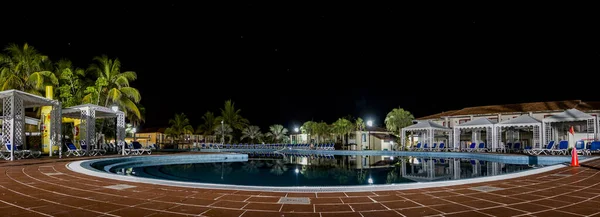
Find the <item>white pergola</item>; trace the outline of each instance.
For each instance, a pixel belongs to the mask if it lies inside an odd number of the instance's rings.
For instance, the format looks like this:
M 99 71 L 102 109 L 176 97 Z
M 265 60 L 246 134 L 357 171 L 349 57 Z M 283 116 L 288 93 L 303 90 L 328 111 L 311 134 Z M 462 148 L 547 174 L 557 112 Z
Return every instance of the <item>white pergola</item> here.
M 503 128 L 531 128 L 533 132 L 532 149 L 538 150 L 543 148 L 540 142 L 540 134 L 542 126 L 542 122 L 540 120 L 536 119 L 529 115 L 521 115 L 519 117 L 503 121 L 495 125 L 496 131 L 495 129 L 496 135 L 496 141 L 493 145 L 493 149 L 497 151 L 500 142 L 502 139 L 502 132 Z M 504 148 L 503 146 L 499 148 Z
M 116 134 L 118 145 L 122 146 L 122 155 L 125 155 L 124 139 L 125 135 L 125 121 L 124 112 L 120 111 L 115 111 L 106 107 L 96 105 L 92 104 L 84 104 L 66 108 L 62 110 L 62 115 L 65 117 L 73 118 L 81 120 L 80 127 L 81 130 L 80 135 L 81 140 L 85 141 L 87 154 L 91 146 L 95 146 L 96 141 L 95 122 L 96 119 L 113 118 L 117 118 L 117 125 Z
M 431 121 L 421 121 L 409 127 L 402 128 L 401 143 L 403 149 L 405 148 L 406 138 L 406 133 L 411 132 L 424 133 L 425 137 L 426 137 L 425 142 L 427 142 L 430 150 L 434 142 L 434 137 L 436 132 L 444 132 L 448 133 L 448 142 L 450 142 L 452 137 L 452 129 L 441 125 Z
M 466 130 L 472 130 L 472 141 L 480 141 L 480 131 L 485 129 L 486 133 L 486 144 L 487 148 L 491 148 L 491 146 L 495 143 L 494 126 L 497 123 L 486 118 L 481 118 L 473 120 L 454 126 L 454 137 L 453 148 L 456 150 L 460 145 L 460 139 L 461 131 Z
M 7 90 L 5 91 L 0 91 L 0 97 L 2 100 L 3 123 L 2 121 L 2 145 L 11 144 L 11 151 L 10 149 L 11 160 L 14 160 L 14 151 L 16 146 L 23 145 L 25 144 L 25 124 L 27 120 L 25 116 L 25 109 L 28 108 L 46 106 L 53 106 L 50 115 L 51 119 L 49 153 L 52 157 L 52 147 L 55 145 L 59 145 L 59 154 L 62 146 L 61 143 L 61 104 L 59 101 L 46 98 L 21 91 L 17 90 Z
M 558 135 L 557 129 L 552 126 L 553 123 L 567 122 L 571 122 L 586 121 L 587 127 L 587 135 L 592 134 L 594 140 L 598 140 L 597 118 L 593 116 L 576 109 L 570 109 L 561 113 L 543 119 L 542 122 L 543 141 L 541 142 L 545 145 L 551 140 L 555 140 Z

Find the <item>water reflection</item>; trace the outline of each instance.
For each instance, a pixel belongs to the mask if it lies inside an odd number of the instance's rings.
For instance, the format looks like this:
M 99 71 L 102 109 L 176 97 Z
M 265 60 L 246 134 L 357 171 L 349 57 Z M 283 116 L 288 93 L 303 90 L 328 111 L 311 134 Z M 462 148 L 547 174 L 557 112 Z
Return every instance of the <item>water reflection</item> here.
M 249 153 L 249 160 L 245 162 L 204 163 L 139 167 L 125 169 L 122 174 L 156 178 L 209 183 L 269 186 L 328 186 L 382 184 L 393 184 L 450 180 L 489 176 L 520 171 L 531 168 L 526 165 L 518 165 L 472 159 L 450 158 L 420 158 L 404 156 L 369 156 L 293 155 L 269 153 Z

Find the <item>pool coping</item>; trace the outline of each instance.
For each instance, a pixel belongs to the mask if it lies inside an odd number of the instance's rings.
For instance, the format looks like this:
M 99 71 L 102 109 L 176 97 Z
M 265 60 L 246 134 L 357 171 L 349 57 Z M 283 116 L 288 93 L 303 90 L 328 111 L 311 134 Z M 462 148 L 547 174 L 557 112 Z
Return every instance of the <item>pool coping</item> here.
M 192 188 L 213 189 L 238 190 L 253 191 L 288 192 L 355 192 L 416 189 L 435 187 L 443 187 L 478 183 L 516 178 L 548 172 L 560 168 L 569 167 L 565 164 L 560 164 L 518 172 L 507 174 L 485 177 L 480 177 L 458 180 L 427 182 L 423 182 L 400 184 L 388 184 L 357 186 L 295 186 L 291 187 L 273 186 L 248 186 L 223 184 L 201 183 L 188 182 L 156 179 L 131 176 L 125 176 L 106 172 L 102 172 L 91 170 L 81 164 L 95 160 L 81 160 L 66 164 L 67 169 L 79 173 L 91 176 L 116 180 L 138 183 L 161 185 Z M 213 158 L 217 156 L 223 157 L 223 154 L 204 154 L 202 158 Z M 595 159 L 600 157 L 589 157 L 579 161 L 583 163 Z M 114 158 L 103 159 L 105 160 L 116 159 Z

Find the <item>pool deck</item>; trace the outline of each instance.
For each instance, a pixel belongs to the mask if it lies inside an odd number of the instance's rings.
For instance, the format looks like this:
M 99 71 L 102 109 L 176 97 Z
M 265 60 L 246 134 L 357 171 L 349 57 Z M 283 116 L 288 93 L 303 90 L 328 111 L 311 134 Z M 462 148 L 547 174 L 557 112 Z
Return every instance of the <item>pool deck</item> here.
M 309 217 L 343 216 L 347 217 L 426 216 L 600 216 L 600 158 L 581 163 L 581 167 L 565 167 L 539 174 L 504 180 L 444 187 L 391 191 L 358 192 L 298 193 L 207 189 L 176 187 L 120 181 L 89 176 L 71 171 L 65 166 L 70 162 L 84 158 L 53 159 L 49 158 L 20 160 L 12 162 L 0 161 L 0 216 L 193 216 L 292 217 L 296 216 Z M 279 204 L 281 197 L 290 197 L 309 198 L 310 204 Z

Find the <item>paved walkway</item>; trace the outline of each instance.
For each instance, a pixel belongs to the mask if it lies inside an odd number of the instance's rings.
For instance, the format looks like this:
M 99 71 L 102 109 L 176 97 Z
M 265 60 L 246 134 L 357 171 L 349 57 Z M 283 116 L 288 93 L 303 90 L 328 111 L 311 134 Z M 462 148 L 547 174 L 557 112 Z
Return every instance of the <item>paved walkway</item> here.
M 254 217 L 325 217 L 332 216 L 355 217 L 419 216 L 600 216 L 600 159 L 582 163 L 582 167 L 575 168 L 567 167 L 540 174 L 507 180 L 458 186 L 396 191 L 319 193 L 295 193 L 242 191 L 207 189 L 196 189 L 124 182 L 87 176 L 70 171 L 64 166 L 73 159 L 58 161 L 54 159 L 35 159 L 0 163 L 0 216 L 212 216 L 224 217 L 231 216 Z M 280 197 L 297 197 L 310 198 L 310 204 L 279 204 Z

